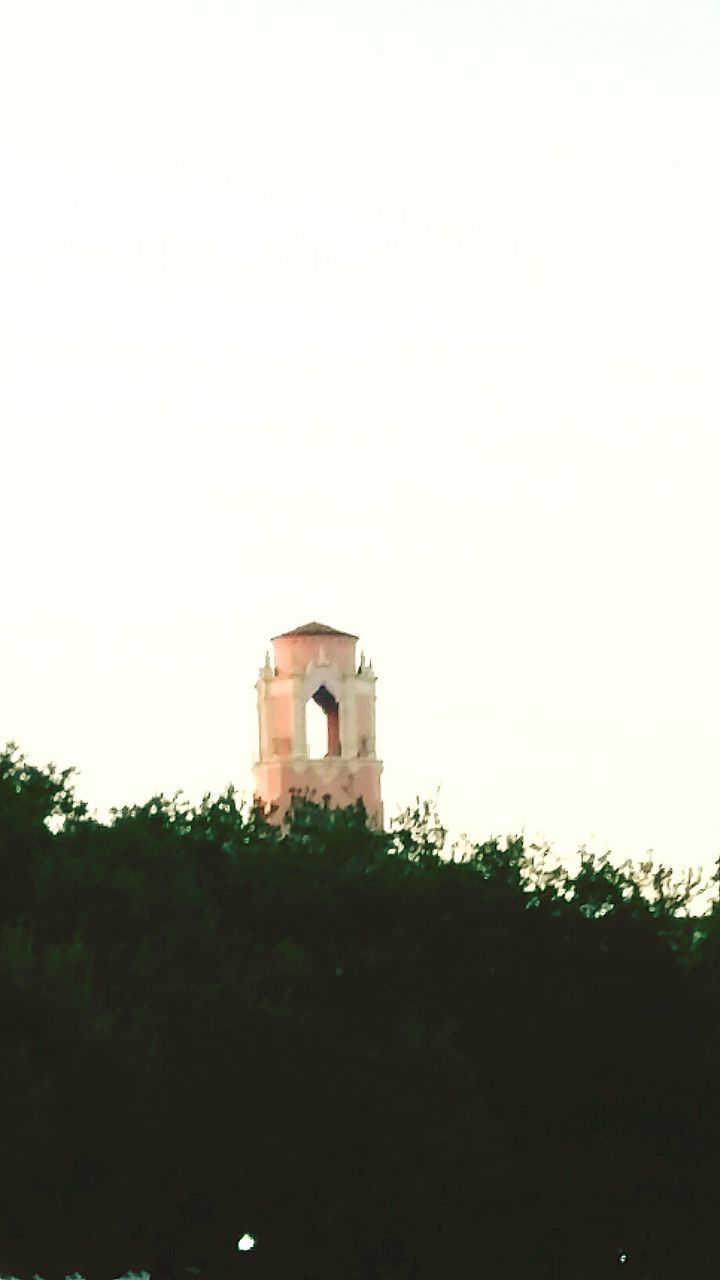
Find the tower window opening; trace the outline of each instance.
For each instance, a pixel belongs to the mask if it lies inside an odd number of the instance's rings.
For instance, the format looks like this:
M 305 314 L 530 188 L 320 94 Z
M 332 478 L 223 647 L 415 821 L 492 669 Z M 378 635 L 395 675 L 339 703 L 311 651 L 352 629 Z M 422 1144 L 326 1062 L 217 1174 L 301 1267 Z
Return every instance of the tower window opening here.
M 314 759 L 341 755 L 341 748 L 339 734 L 339 708 L 336 699 L 325 686 L 321 685 L 306 703 L 306 740 L 308 757 Z

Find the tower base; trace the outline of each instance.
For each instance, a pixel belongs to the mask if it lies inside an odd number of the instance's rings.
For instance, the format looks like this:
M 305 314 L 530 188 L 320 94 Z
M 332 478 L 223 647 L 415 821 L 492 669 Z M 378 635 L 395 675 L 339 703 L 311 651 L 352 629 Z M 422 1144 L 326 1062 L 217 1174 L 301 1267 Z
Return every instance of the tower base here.
M 255 796 L 259 798 L 263 806 L 271 810 L 268 815 L 271 821 L 282 822 L 291 806 L 294 795 L 301 795 L 318 804 L 326 803 L 335 808 L 350 807 L 362 799 L 370 826 L 379 829 L 383 827 L 383 811 L 380 788 L 381 762 L 374 759 L 331 757 L 315 760 L 304 757 L 260 761 L 253 768 Z

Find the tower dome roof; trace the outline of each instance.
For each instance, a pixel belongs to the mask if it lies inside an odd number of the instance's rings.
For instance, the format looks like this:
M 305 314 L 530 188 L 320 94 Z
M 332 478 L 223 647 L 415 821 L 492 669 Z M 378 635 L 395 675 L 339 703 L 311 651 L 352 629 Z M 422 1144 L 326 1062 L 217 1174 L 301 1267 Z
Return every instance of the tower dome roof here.
M 356 635 L 339 630 L 326 624 L 315 621 L 311 621 L 292 630 L 273 637 L 273 641 L 289 637 L 311 635 L 323 635 L 350 638 L 354 640 L 359 639 Z

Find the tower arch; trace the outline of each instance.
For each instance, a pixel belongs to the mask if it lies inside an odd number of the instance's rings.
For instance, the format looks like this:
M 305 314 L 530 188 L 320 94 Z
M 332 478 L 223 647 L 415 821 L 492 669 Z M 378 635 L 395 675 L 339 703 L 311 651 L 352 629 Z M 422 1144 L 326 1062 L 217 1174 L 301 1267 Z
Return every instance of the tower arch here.
M 339 702 L 325 684 L 320 684 L 316 690 L 308 696 L 305 703 L 306 721 L 306 751 L 309 759 L 322 759 L 341 755 L 341 745 L 339 729 Z M 314 734 L 310 732 L 313 722 L 315 726 Z M 312 712 L 316 706 L 318 710 L 318 716 Z
M 330 755 L 342 755 L 342 746 L 340 738 L 340 704 L 327 685 L 318 685 L 314 693 L 305 700 L 305 746 L 309 760 L 327 759 Z M 311 739 L 310 732 L 311 716 L 317 727 L 322 727 L 323 733 L 315 730 L 317 736 Z M 319 716 L 323 717 L 322 722 L 310 710 L 314 707 L 318 708 Z M 321 750 L 316 750 L 316 745 L 324 744 Z M 312 681 L 310 688 L 316 682 Z

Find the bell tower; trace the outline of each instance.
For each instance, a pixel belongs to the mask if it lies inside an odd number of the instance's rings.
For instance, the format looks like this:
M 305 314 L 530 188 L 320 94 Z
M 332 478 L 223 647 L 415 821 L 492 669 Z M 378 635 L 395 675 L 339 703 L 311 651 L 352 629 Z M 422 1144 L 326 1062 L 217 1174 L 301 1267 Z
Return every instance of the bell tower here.
M 276 806 L 275 817 L 281 820 L 290 806 L 294 791 L 317 802 L 341 808 L 362 800 L 371 826 L 382 827 L 383 817 L 380 784 L 382 764 L 375 755 L 375 673 L 363 654 L 356 662 L 356 644 L 358 637 L 315 621 L 273 638 L 273 663 L 268 652 L 258 678 L 259 756 L 253 768 L 255 797 L 263 807 Z M 324 751 L 308 745 L 308 704 L 313 702 L 325 716 Z

